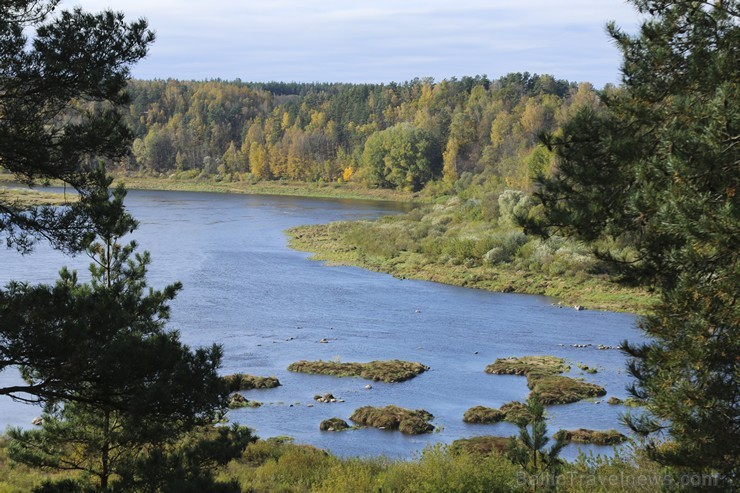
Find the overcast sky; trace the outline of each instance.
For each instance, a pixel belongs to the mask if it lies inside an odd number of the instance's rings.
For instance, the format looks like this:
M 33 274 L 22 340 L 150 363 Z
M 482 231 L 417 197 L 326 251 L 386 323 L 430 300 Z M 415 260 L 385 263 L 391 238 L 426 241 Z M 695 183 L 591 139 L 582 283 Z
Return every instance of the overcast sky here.
M 132 18 L 145 17 L 158 35 L 148 57 L 132 69 L 135 78 L 221 79 L 251 81 L 403 82 L 418 77 L 448 78 L 484 74 L 494 78 L 513 72 L 547 73 L 571 81 L 589 81 L 599 88 L 606 83 L 619 83 L 620 54 L 605 32 L 605 23 L 610 20 L 633 32 L 639 18 L 636 11 L 623 0 L 395 0 L 64 0 L 62 6 L 68 8 L 79 5 L 92 12 L 108 8 L 123 11 Z

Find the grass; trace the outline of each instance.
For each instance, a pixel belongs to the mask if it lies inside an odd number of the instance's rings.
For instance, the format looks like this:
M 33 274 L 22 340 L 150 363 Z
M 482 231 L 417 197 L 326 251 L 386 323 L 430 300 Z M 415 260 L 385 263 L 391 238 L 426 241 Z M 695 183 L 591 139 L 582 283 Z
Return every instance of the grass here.
M 528 385 L 532 392 L 539 394 L 540 400 L 543 405 L 565 404 L 570 403 L 577 402 L 584 399 L 602 396 L 606 394 L 606 390 L 601 386 L 568 377 L 555 375 L 537 375 L 528 377 Z
M 25 208 L 43 206 L 55 206 L 68 205 L 78 201 L 78 196 L 74 194 L 69 194 L 45 192 L 29 189 L 0 187 L 0 202 L 4 203 L 13 204 L 18 207 Z
M 326 183 L 290 181 L 236 181 L 230 182 L 218 181 L 212 178 L 197 178 L 193 179 L 169 177 L 139 176 L 128 176 L 119 173 L 114 175 L 116 183 L 121 181 L 130 189 L 225 193 L 292 196 L 360 200 L 372 200 L 402 202 L 411 202 L 419 199 L 417 194 L 395 190 L 383 189 L 370 189 L 354 183 Z
M 577 364 L 578 368 L 585 372 L 590 374 L 594 374 L 598 373 L 598 369 L 593 367 L 590 367 L 584 364 Z
M 577 443 L 601 445 L 617 445 L 623 443 L 629 439 L 626 436 L 616 430 L 600 431 L 580 428 L 576 430 L 560 430 L 554 434 L 554 438 Z
M 252 408 L 261 407 L 263 403 L 256 401 L 247 399 L 239 393 L 234 393 L 229 396 L 229 400 L 228 405 L 229 409 L 235 409 L 248 407 Z
M 525 356 L 521 357 L 500 358 L 486 367 L 485 372 L 493 374 L 509 374 L 526 376 L 528 385 L 531 391 L 538 394 L 543 405 L 564 404 L 576 402 L 588 398 L 606 395 L 606 390 L 601 386 L 564 376 L 558 375 L 570 370 L 564 359 L 550 356 Z
M 628 407 L 641 407 L 646 405 L 646 402 L 644 400 L 633 397 L 629 397 L 623 401 L 622 400 L 622 404 Z
M 481 220 L 461 206 L 423 205 L 405 214 L 382 217 L 374 221 L 337 222 L 332 224 L 300 226 L 287 230 L 292 248 L 313 253 L 313 258 L 334 265 L 350 265 L 391 274 L 399 278 L 412 278 L 497 292 L 510 292 L 543 295 L 559 298 L 566 305 L 582 305 L 592 309 L 645 313 L 654 302 L 654 296 L 643 290 L 628 287 L 612 282 L 603 265 L 591 257 L 589 249 L 573 241 L 561 239 L 541 240 L 509 227 L 498 226 L 490 220 Z
M 382 407 L 365 406 L 357 409 L 350 417 L 351 420 L 362 425 L 369 426 L 381 429 L 394 430 L 398 430 L 405 434 L 419 434 L 428 433 L 434 430 L 434 426 L 428 422 L 433 419 L 433 415 L 424 410 L 410 410 L 396 406 L 390 405 Z
M 285 438 L 270 438 L 249 444 L 239 458 L 219 469 L 217 475 L 220 481 L 237 481 L 242 492 L 263 493 L 375 493 L 379 492 L 420 493 L 436 492 L 455 493 L 481 492 L 494 493 L 523 493 L 527 491 L 521 481 L 521 470 L 499 452 L 508 440 L 501 437 L 475 437 L 454 442 L 451 446 L 437 445 L 428 447 L 412 459 L 402 460 L 384 457 L 340 458 L 311 446 L 296 444 Z M 581 456 L 573 463 L 566 463 L 561 477 L 566 478 L 558 486 L 558 492 L 565 493 L 644 493 L 657 491 L 672 474 L 651 462 L 640 452 L 632 452 L 628 449 L 610 458 L 599 456 Z M 48 479 L 55 480 L 80 476 L 34 469 L 9 461 L 7 454 L 7 443 L 0 438 L 0 493 L 27 493 Z M 623 479 L 614 482 L 611 478 Z
M 335 417 L 325 420 L 320 423 L 320 431 L 340 431 L 345 430 L 350 428 L 350 426 L 347 422 L 342 419 L 337 417 Z
M 168 176 L 155 176 L 143 174 L 129 174 L 118 171 L 111 171 L 115 185 L 122 182 L 129 189 L 220 193 L 293 196 L 340 199 L 388 201 L 406 203 L 416 202 L 426 200 L 418 194 L 399 190 L 369 188 L 357 183 L 335 183 L 288 181 L 284 180 L 274 181 L 226 181 L 218 180 L 213 177 L 185 178 L 176 174 Z M 0 168 L 0 183 L 15 183 L 17 179 L 12 173 L 3 173 Z M 63 186 L 62 182 L 52 181 L 48 183 L 53 186 Z
M 556 374 L 563 373 L 570 370 L 564 359 L 551 356 L 525 356 L 521 357 L 498 358 L 494 363 L 487 366 L 485 370 L 487 373 L 496 374 L 519 375 L 527 376 L 533 373 L 544 374 Z
M 455 440 L 451 445 L 451 450 L 455 452 L 464 452 L 476 455 L 502 454 L 507 450 L 510 441 L 510 437 L 504 437 L 487 435 L 485 436 L 479 436 Z
M 498 409 L 481 406 L 476 406 L 467 410 L 464 414 L 463 419 L 464 422 L 474 424 L 493 424 L 504 421 L 516 424 L 522 421 L 526 421 L 530 420 L 530 415 L 524 403 L 513 401 L 503 405 Z
M 257 389 L 267 389 L 277 387 L 281 385 L 278 379 L 272 376 L 268 377 L 253 376 L 248 374 L 237 373 L 222 377 L 226 383 L 230 392 L 243 391 Z
M 40 469 L 36 469 L 13 461 L 9 458 L 8 451 L 8 442 L 7 438 L 0 436 L 0 493 L 26 493 L 41 485 L 42 482 L 51 480 L 56 481 L 75 478 L 79 476 L 77 472 L 52 471 Z
M 313 361 L 302 360 L 291 364 L 288 368 L 289 371 L 313 374 L 318 374 L 345 377 L 358 377 L 375 381 L 392 382 L 401 382 L 413 378 L 430 368 L 420 363 L 397 360 L 379 361 L 373 361 L 366 363 L 349 362 Z
M 238 480 L 243 492 L 266 493 L 376 493 L 380 492 L 421 493 L 439 492 L 452 493 L 522 493 L 529 491 L 521 480 L 521 471 L 499 452 L 509 441 L 501 437 L 474 437 L 457 441 L 450 446 L 437 445 L 428 447 L 411 460 L 400 460 L 383 457 L 353 458 L 342 459 L 310 447 L 275 441 L 259 441 L 248 446 L 242 457 L 225 467 L 218 478 L 224 480 Z M 612 458 L 583 456 L 573 463 L 566 463 L 557 490 L 562 493 L 651 493 L 658 491 L 670 473 L 639 455 L 620 454 Z
M 484 424 L 490 424 L 497 423 L 504 420 L 507 414 L 499 410 L 482 406 L 476 406 L 469 409 L 464 413 L 463 421 L 467 423 Z
M 532 417 L 526 405 L 518 401 L 512 401 L 501 406 L 500 410 L 505 416 L 504 420 L 516 424 L 525 421 L 530 422 Z

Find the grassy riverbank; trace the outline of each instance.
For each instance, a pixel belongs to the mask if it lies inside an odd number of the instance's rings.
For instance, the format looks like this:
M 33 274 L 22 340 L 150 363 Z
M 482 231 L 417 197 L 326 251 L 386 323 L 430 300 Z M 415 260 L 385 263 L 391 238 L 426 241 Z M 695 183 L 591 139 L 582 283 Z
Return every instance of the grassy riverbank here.
M 458 446 L 454 447 L 437 446 L 429 447 L 416 458 L 406 461 L 387 458 L 341 458 L 310 446 L 296 445 L 282 439 L 267 439 L 250 444 L 238 458 L 218 470 L 217 475 L 221 481 L 237 481 L 240 491 L 260 493 L 275 492 L 349 492 L 358 493 L 388 491 L 413 493 L 430 492 L 526 492 L 522 472 L 494 448 L 494 453 L 479 453 L 475 447 Z M 572 493 L 627 492 L 651 492 L 661 490 L 654 485 L 661 485 L 669 476 L 654 464 L 639 456 L 622 458 L 582 458 L 574 463 L 566 464 L 557 491 Z M 7 444 L 0 440 L 0 493 L 27 493 L 46 479 L 57 480 L 81 476 L 73 472 L 60 473 L 44 472 L 11 462 L 7 455 Z
M 19 207 L 35 207 L 47 205 L 55 205 L 53 206 L 66 205 L 75 202 L 78 198 L 72 194 L 54 193 L 28 189 L 14 188 L 8 188 L 0 186 L 0 202 L 8 204 L 13 204 Z
M 424 240 L 414 238 L 414 224 L 404 216 L 387 218 L 374 222 L 341 222 L 321 225 L 301 226 L 288 230 L 291 248 L 314 253 L 313 259 L 325 261 L 333 265 L 350 265 L 381 272 L 386 272 L 400 278 L 412 278 L 492 291 L 545 295 L 557 298 L 565 305 L 581 305 L 593 309 L 643 313 L 652 301 L 651 295 L 643 291 L 624 287 L 609 281 L 606 276 L 587 275 L 580 271 L 575 275 L 547 273 L 520 263 L 508 262 L 492 265 L 461 261 L 455 257 L 441 255 L 436 257 L 414 250 L 411 242 Z M 395 243 L 401 239 L 407 242 L 408 246 Z M 486 253 L 482 248 L 479 253 L 481 257 Z
M 129 190 L 150 190 L 225 193 L 292 196 L 339 199 L 387 201 L 408 203 L 423 200 L 419 194 L 395 190 L 369 188 L 353 183 L 336 183 L 288 181 L 221 181 L 210 178 L 158 177 L 147 175 L 128 175 L 113 172 L 114 185 L 120 182 L 124 183 Z M 0 183 L 15 183 L 15 175 L 0 172 Z M 48 183 L 53 186 L 61 186 L 61 183 L 52 182 Z
M 240 181 L 226 182 L 213 179 L 194 179 L 142 176 L 127 176 L 114 174 L 116 182 L 122 182 L 130 189 L 226 193 L 293 196 L 340 199 L 392 201 L 397 202 L 411 202 L 419 199 L 418 194 L 385 189 L 372 189 L 348 183 L 314 183 L 291 181 Z

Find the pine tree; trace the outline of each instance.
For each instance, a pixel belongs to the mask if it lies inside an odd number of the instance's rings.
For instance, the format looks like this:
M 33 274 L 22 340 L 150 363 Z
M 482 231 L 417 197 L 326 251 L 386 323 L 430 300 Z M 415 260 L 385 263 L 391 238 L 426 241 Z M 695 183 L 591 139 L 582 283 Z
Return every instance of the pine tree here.
M 14 174 L 17 179 L 28 184 L 58 180 L 80 192 L 81 201 L 68 207 L 25 209 L 17 204 L 0 200 L 0 232 L 8 243 L 23 251 L 29 250 L 37 237 L 46 238 L 56 247 L 70 252 L 82 249 L 81 238 L 91 224 L 87 213 L 88 199 L 97 184 L 94 175 L 100 159 L 109 160 L 119 158 L 129 152 L 131 133 L 122 121 L 118 108 L 128 100 L 125 90 L 130 66 L 143 57 L 154 37 L 144 20 L 126 23 L 123 14 L 109 11 L 97 14 L 87 13 L 78 8 L 71 11 L 54 12 L 60 0 L 12 0 L 0 2 L 0 167 Z M 30 40 L 27 33 L 36 33 Z
M 169 305 L 181 285 L 176 283 L 158 291 L 147 287 L 146 274 L 149 255 L 136 253 L 137 243 L 122 244 L 121 237 L 135 229 L 136 223 L 124 209 L 125 190 L 120 186 L 110 192 L 106 189 L 91 215 L 95 222 L 95 241 L 89 243 L 86 250 L 92 260 L 89 283 L 80 283 L 76 273 L 63 269 L 55 286 L 13 284 L 4 295 L 0 320 L 5 333 L 12 327 L 16 331 L 12 347 L 24 360 L 21 371 L 30 388 L 41 389 L 38 397 L 47 403 L 41 430 L 11 431 L 10 453 L 13 458 L 36 466 L 83 471 L 98 479 L 97 486 L 103 491 L 109 487 L 110 479 L 123 466 L 145 456 L 149 449 L 159 449 L 178 440 L 193 429 L 210 424 L 226 407 L 227 389 L 217 373 L 223 352 L 219 346 L 192 350 L 180 342 L 178 333 L 166 329 Z
M 555 489 L 562 464 L 562 460 L 558 456 L 567 442 L 559 439 L 548 449 L 545 448 L 550 439 L 547 435 L 546 421 L 544 407 L 541 403 L 537 394 L 533 393 L 526 402 L 526 412 L 517 424 L 520 430 L 518 438 L 511 437 L 506 456 L 515 464 L 519 465 L 527 476 L 526 483 L 532 491 L 547 491 Z
M 647 402 L 645 413 L 625 417 L 630 427 L 649 438 L 648 453 L 660 462 L 684 471 L 719 473 L 729 490 L 740 469 L 740 311 L 738 304 L 740 224 L 740 149 L 738 145 L 740 58 L 740 6 L 736 0 L 718 0 L 714 2 L 632 0 L 645 19 L 637 35 L 628 35 L 610 23 L 608 30 L 623 53 L 623 87 L 603 93 L 601 109 L 583 108 L 565 125 L 562 137 L 546 139 L 558 154 L 558 168 L 553 179 L 541 179 L 537 195 L 547 208 L 545 222 L 527 227 L 555 229 L 602 246 L 597 253 L 619 268 L 623 279 L 656 289 L 661 303 L 639 323 L 649 342 L 625 345 L 634 378 L 633 394 Z

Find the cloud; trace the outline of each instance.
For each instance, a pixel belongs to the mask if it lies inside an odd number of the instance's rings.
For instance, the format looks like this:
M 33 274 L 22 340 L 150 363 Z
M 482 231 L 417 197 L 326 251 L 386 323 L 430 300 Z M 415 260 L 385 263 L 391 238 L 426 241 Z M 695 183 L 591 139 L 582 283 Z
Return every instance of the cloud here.
M 135 17 L 145 16 L 157 33 L 157 40 L 149 57 L 134 69 L 134 75 L 141 78 L 213 78 L 255 80 L 339 81 L 358 82 L 401 81 L 424 76 L 440 78 L 486 73 L 493 78 L 512 71 L 547 73 L 572 80 L 588 80 L 598 86 L 617 80 L 620 56 L 604 32 L 605 21 L 614 20 L 630 29 L 635 23 L 638 15 L 621 0 L 548 0 L 450 1 L 344 0 L 203 1 L 183 0 L 118 0 L 113 7 Z M 108 0 L 64 0 L 64 7 L 79 3 L 87 10 L 100 10 L 112 5 Z

